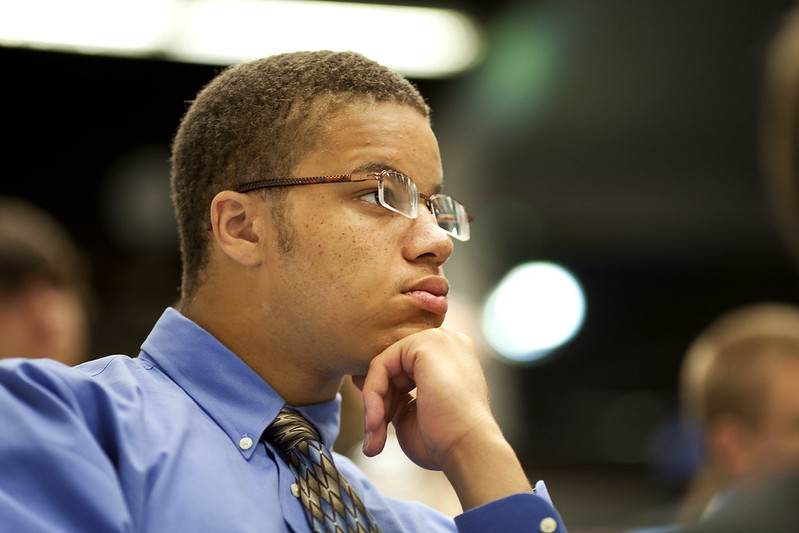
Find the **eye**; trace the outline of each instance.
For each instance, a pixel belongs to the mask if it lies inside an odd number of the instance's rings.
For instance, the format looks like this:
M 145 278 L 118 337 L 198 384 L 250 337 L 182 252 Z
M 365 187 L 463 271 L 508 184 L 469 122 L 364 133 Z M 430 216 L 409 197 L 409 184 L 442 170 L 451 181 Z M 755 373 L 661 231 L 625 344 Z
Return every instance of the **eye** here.
M 379 193 L 377 189 L 365 193 L 358 197 L 360 199 L 368 203 L 375 205 L 381 205 L 379 201 Z

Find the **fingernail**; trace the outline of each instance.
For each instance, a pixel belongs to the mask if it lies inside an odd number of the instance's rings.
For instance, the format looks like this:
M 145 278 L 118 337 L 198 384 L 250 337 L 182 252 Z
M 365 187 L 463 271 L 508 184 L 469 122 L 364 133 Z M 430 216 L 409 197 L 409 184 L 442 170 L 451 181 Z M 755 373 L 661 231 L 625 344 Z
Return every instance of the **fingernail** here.
M 364 435 L 363 443 L 362 448 L 362 452 L 366 453 L 369 443 L 369 434 L 367 431 Z

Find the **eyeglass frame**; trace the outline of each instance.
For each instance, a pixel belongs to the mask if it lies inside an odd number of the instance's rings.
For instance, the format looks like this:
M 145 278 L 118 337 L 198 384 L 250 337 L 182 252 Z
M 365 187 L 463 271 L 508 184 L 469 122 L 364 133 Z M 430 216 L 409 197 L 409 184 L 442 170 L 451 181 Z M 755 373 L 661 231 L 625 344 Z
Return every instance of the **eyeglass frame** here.
M 438 193 L 429 196 L 421 193 L 413 180 L 403 173 L 392 169 L 386 169 L 379 171 L 366 173 L 367 178 L 359 179 L 351 179 L 355 173 L 334 175 L 310 177 L 273 179 L 248 182 L 235 187 L 234 191 L 240 193 L 246 193 L 265 188 L 312 184 L 335 183 L 349 182 L 354 183 L 377 180 L 381 185 L 386 173 L 395 173 L 407 179 L 415 188 L 419 198 L 423 199 L 429 211 L 433 213 L 433 200 L 437 197 L 446 197 L 463 207 L 469 224 L 473 223 L 474 217 L 466 211 L 465 206 L 450 196 Z M 411 216 L 402 212 L 391 206 L 385 201 L 381 189 L 379 198 L 381 207 L 410 219 L 414 219 L 419 215 Z M 463 238 L 443 228 L 438 226 L 449 235 L 463 242 L 469 241 L 470 236 Z

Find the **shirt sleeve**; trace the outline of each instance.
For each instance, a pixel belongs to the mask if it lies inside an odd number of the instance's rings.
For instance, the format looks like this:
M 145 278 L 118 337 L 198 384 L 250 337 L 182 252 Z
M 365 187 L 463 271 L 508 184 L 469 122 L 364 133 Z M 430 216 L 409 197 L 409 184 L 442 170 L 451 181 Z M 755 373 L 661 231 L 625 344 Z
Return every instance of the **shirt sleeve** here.
M 104 430 L 97 426 L 99 413 L 104 407 L 104 400 L 96 391 L 84 390 L 69 381 L 78 379 L 78 375 L 68 373 L 69 368 L 52 361 L 13 360 L 0 363 L 0 495 L 0 523 L 5 531 L 45 532 L 132 531 L 130 514 L 117 477 L 114 461 L 102 444 Z
M 505 533 L 529 533 L 533 532 L 548 533 L 567 533 L 561 518 L 552 503 L 544 483 L 540 481 L 536 484 L 535 492 L 514 494 L 470 510 L 456 517 L 455 521 L 459 533 L 483 533 L 487 531 L 501 531 Z

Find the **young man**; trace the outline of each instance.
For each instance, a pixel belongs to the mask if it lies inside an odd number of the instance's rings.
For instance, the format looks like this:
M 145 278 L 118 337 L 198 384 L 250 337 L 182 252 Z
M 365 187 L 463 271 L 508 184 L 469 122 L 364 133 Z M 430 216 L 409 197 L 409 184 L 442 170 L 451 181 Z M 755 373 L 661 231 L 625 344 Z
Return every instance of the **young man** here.
M 442 166 L 426 103 L 409 81 L 355 53 L 316 52 L 281 55 L 229 68 L 202 90 L 184 117 L 174 141 L 172 179 L 183 261 L 182 297 L 178 309 L 167 309 L 134 359 L 115 355 L 72 369 L 50 364 L 15 361 L 0 365 L 0 524 L 18 531 L 335 531 L 564 531 L 542 483 L 534 491 L 490 412 L 485 381 L 469 338 L 440 328 L 447 310 L 448 285 L 441 268 L 452 252 L 451 236 L 467 240 L 469 217 L 462 205 L 442 193 Z M 420 465 L 444 470 L 466 511 L 454 521 L 422 505 L 383 498 L 348 460 L 335 454 L 335 463 L 363 503 L 362 522 L 342 522 L 300 483 L 304 472 L 276 442 L 273 422 L 282 421 L 287 406 L 307 419 L 330 448 L 338 430 L 338 387 L 348 374 L 362 390 L 366 416 L 365 454 L 378 454 L 385 442 L 387 422 L 394 422 L 405 453 Z M 325 466 L 319 477 L 333 475 L 329 462 Z

